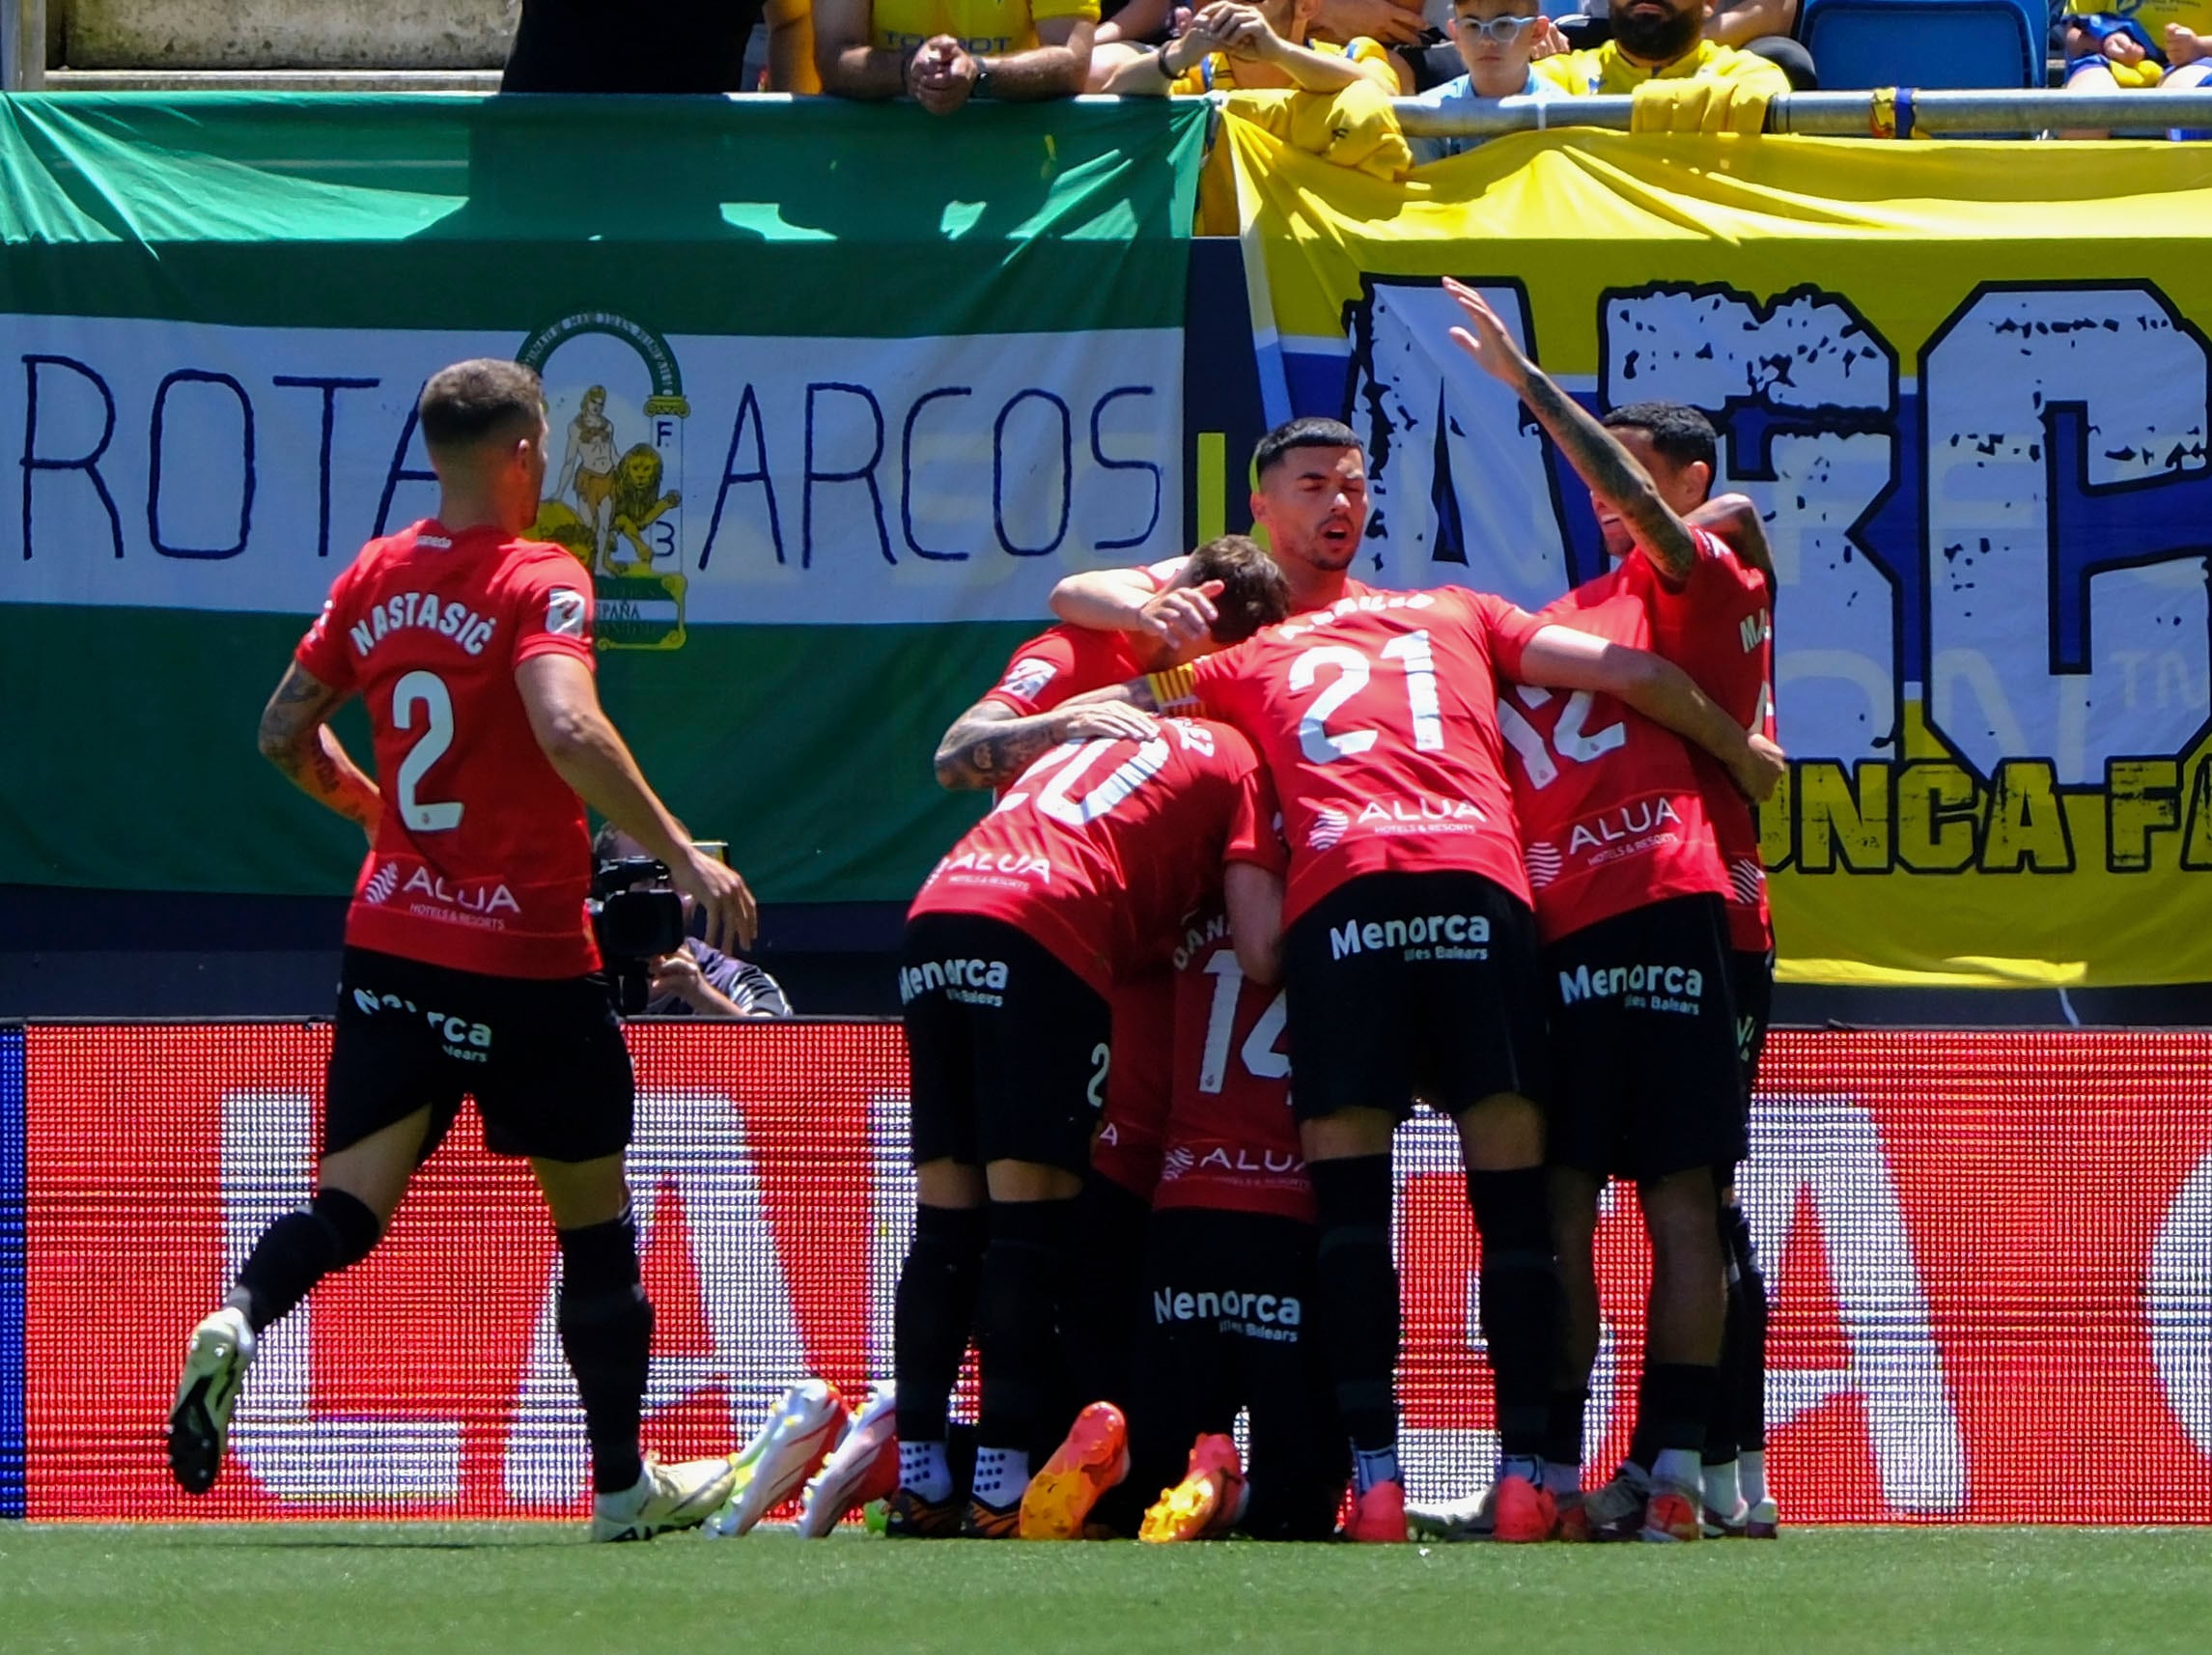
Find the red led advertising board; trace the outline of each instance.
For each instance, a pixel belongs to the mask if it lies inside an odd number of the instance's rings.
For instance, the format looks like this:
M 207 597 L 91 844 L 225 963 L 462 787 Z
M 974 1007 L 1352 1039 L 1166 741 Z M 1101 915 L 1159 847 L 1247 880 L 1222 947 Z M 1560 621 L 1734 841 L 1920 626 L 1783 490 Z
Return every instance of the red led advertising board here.
M 1777 1033 L 1769 1047 L 1744 1189 L 1772 1292 L 1769 1468 L 1788 1521 L 2212 1521 L 2212 1035 L 2062 1031 L 2029 1033 Z M 234 1427 L 232 1464 L 215 1495 L 188 1501 L 167 1480 L 160 1435 L 183 1344 L 262 1225 L 307 1193 L 327 1028 L 316 1024 L 34 1025 L 26 1031 L 26 1511 L 42 1519 L 575 1516 L 583 1511 L 584 1438 L 553 1328 L 554 1239 L 520 1165 L 488 1157 L 466 1117 L 424 1169 L 382 1246 L 266 1337 Z M 658 1323 L 647 1440 L 672 1456 L 723 1451 L 747 1438 L 787 1383 L 821 1373 L 856 1397 L 890 1369 L 891 1295 L 910 1218 L 903 1047 L 895 1024 L 768 1024 L 633 1026 L 641 1104 L 631 1165 Z M 1464 1493 L 1487 1477 L 1493 1444 L 1473 1290 L 1471 1230 L 1449 1128 L 1423 1115 L 1400 1138 L 1406 1461 L 1416 1499 Z M 1607 1326 L 1592 1407 L 1591 1464 L 1606 1468 L 1625 1449 L 1647 1275 L 1633 1192 L 1613 1192 L 1600 1235 Z M 2114 1445 L 2125 1445 L 2126 1477 L 2108 1474 Z

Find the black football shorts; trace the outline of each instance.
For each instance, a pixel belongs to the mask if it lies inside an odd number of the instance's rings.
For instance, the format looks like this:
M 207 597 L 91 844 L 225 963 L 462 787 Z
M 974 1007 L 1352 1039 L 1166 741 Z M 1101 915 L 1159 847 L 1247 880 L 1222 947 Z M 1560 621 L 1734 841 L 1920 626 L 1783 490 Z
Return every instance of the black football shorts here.
M 1527 906 L 1496 883 L 1473 873 L 1385 871 L 1349 881 L 1293 922 L 1285 937 L 1284 973 L 1295 1112 L 1302 1122 L 1358 1106 L 1407 1115 L 1415 1097 L 1453 1115 L 1496 1094 L 1516 1093 L 1542 1104 L 1549 1087 L 1533 916 Z
M 579 1163 L 621 1153 L 631 1139 L 635 1091 L 633 1070 L 606 981 L 601 975 L 541 980 L 485 975 L 350 946 L 344 952 L 325 1095 L 324 1153 L 341 1150 L 428 1106 L 433 1123 L 422 1153 L 426 1158 L 451 1128 L 464 1096 L 474 1097 L 488 1150 L 499 1155 Z
M 1727 1167 L 1746 1153 L 1746 1124 L 1724 914 L 1719 896 L 1690 896 L 1646 905 L 1573 932 L 1544 949 L 1543 974 L 1551 1004 L 1554 1095 L 1549 1122 L 1549 1160 L 1592 1174 L 1649 1181 L 1700 1166 Z
M 984 916 L 932 912 L 910 917 L 906 928 L 900 984 L 910 1074 L 911 1155 L 915 1165 L 945 1159 L 975 1166 L 1005 1159 L 1053 1166 L 1080 1174 L 1089 1166 L 1091 1136 L 1103 1107 L 1109 1065 L 1111 1020 L 1108 1002 L 1047 948 L 1012 925 Z

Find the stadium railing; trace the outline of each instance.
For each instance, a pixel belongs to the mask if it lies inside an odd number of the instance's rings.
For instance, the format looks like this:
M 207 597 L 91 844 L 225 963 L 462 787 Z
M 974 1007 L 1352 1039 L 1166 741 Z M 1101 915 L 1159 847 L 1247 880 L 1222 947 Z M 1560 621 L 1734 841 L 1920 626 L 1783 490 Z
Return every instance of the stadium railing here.
M 1909 86 L 1878 89 L 1782 94 L 1774 98 L 1767 111 L 1766 132 L 1815 136 L 1902 138 L 1962 134 L 2032 137 L 2060 128 L 2098 128 L 2119 135 L 2160 136 L 2175 129 L 2212 127 L 2212 89 L 2076 95 L 2047 90 L 1919 90 Z M 1511 132 L 1575 126 L 1629 130 L 1634 99 L 1626 97 L 1597 97 L 1558 100 L 1509 98 L 1489 108 L 1443 110 L 1423 107 L 1409 98 L 1394 101 L 1406 133 L 1430 136 L 1496 136 Z

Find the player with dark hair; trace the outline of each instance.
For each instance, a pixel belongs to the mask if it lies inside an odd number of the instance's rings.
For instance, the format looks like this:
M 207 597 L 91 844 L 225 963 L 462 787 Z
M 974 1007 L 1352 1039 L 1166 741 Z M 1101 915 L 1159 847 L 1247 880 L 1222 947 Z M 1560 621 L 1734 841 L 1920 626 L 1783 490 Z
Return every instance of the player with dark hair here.
M 896 1296 L 896 1376 L 901 1467 L 887 1529 L 894 1536 L 1070 1537 L 1125 1451 L 1121 1413 L 1105 1402 L 1085 1409 L 1070 1441 L 1032 1484 L 1028 1461 L 1060 1362 L 1058 1332 L 1092 1132 L 1107 1086 L 1114 988 L 1163 968 L 1177 920 L 1217 888 L 1236 917 L 1240 952 L 1256 977 L 1273 976 L 1281 854 L 1265 776 L 1245 739 L 1228 728 L 1180 719 L 1156 723 L 1125 707 L 1110 710 L 1143 733 L 1069 741 L 1040 756 L 935 869 L 909 913 L 901 985 L 909 1050 L 918 1215 Z M 948 1401 L 972 1332 L 982 1381 L 975 1470 L 963 1508 L 946 1453 Z
M 539 509 L 547 430 L 538 376 L 515 363 L 485 359 L 441 369 L 420 394 L 419 424 L 441 488 L 438 516 L 369 544 L 340 575 L 261 717 L 260 748 L 302 792 L 364 828 L 372 841 L 349 911 L 315 1196 L 262 1232 L 221 1307 L 195 1328 L 169 1423 L 168 1463 L 186 1492 L 207 1493 L 220 1473 L 230 1423 L 259 1336 L 327 1276 L 365 1257 L 382 1235 L 412 1175 L 473 1095 L 492 1153 L 526 1157 L 556 1227 L 562 1263 L 557 1325 L 584 1412 L 592 1457 L 593 1539 L 632 1540 L 700 1524 L 728 1495 L 733 1473 L 725 1459 L 664 1466 L 639 1450 L 652 1326 L 623 1162 L 633 1114 L 633 1075 L 584 909 L 590 864 L 584 804 L 595 806 L 663 863 L 704 914 L 709 941 L 750 940 L 756 911 L 742 879 L 699 852 L 652 791 L 599 702 L 593 676 L 591 584 L 565 549 L 520 538 Z M 367 707 L 380 788 L 347 754 L 327 720 L 355 694 Z
M 1718 1173 L 1746 1152 L 1723 904 L 1731 887 L 1694 762 L 1680 740 L 1607 698 L 1560 697 L 1524 687 L 1502 697 L 1498 708 L 1544 955 L 1555 1085 L 1548 1152 L 1554 1229 L 1570 1313 L 1565 1383 L 1554 1400 L 1546 1469 L 1573 1537 L 1687 1541 L 1702 1536 L 1701 1452 L 1714 1410 L 1724 1304 Z M 1598 1327 L 1594 1246 L 1600 1192 L 1611 1175 L 1635 1181 L 1653 1257 L 1647 1340 L 1634 1439 L 1618 1477 L 1587 1501 L 1580 1501 L 1582 1418 Z M 1686 525 L 1624 445 L 1531 365 L 1477 293 L 1446 280 L 1468 322 L 1451 335 L 1480 368 L 1522 397 L 1587 484 L 1601 513 L 1659 558 L 1681 561 L 1707 554 L 1705 532 Z M 1539 616 L 1638 647 L 1652 640 L 1645 565 L 1632 557 L 1557 600 Z M 1653 445 L 1711 456 L 1711 433 L 1655 413 L 1648 429 Z
M 1354 1539 L 1405 1540 L 1404 1489 L 1396 1459 L 1398 1290 L 1390 1241 L 1392 1133 L 1417 1095 L 1452 1116 L 1460 1130 L 1483 1256 L 1481 1293 L 1502 1444 L 1498 1534 L 1518 1541 L 1548 1537 L 1556 1513 L 1538 1480 L 1561 1321 L 1542 1168 L 1545 1052 L 1534 931 L 1495 712 L 1496 678 L 1611 693 L 1722 756 L 1751 791 L 1771 788 L 1780 767 L 1666 661 L 1537 620 L 1494 595 L 1445 588 L 1423 592 L 1356 592 L 1221 653 L 1112 691 L 1141 707 L 1203 710 L 1245 730 L 1267 762 L 1283 806 L 1290 859 L 1284 953 L 1298 1119 L 1318 1206 L 1318 1324 L 1354 1455 Z M 1303 552 L 1347 567 L 1364 527 L 1364 456 L 1344 427 L 1291 438 L 1280 431 L 1262 440 L 1274 471 L 1315 481 Z
M 1640 587 L 1653 619 L 1652 647 L 1683 666 L 1734 717 L 1772 738 L 1776 729 L 1772 630 L 1775 575 L 1756 509 L 1741 495 L 1709 496 L 1718 458 L 1717 435 L 1701 411 L 1677 403 L 1642 402 L 1612 408 L 1602 422 L 1645 468 L 1666 503 L 1688 521 L 1711 529 L 1718 540 L 1698 539 L 1692 554 L 1645 542 L 1602 505 L 1598 515 L 1609 553 L 1645 576 Z M 1779 1516 L 1764 1473 L 1764 1404 L 1768 1310 L 1765 1282 L 1730 1167 L 1716 1169 L 1723 1182 L 1720 1217 L 1726 1258 L 1727 1308 L 1716 1407 L 1705 1445 L 1705 1532 L 1710 1536 L 1776 1537 Z M 1773 1001 L 1774 935 L 1755 822 L 1741 797 L 1710 766 L 1700 765 L 1700 779 L 1730 877 L 1727 917 L 1742 1097 L 1747 1122 Z
M 1287 583 L 1290 614 L 1304 614 L 1368 589 L 1348 573 L 1358 551 L 1367 514 L 1367 486 L 1363 451 L 1351 429 L 1335 419 L 1305 415 L 1265 433 L 1255 448 L 1249 510 Z M 1050 599 L 1054 613 L 1070 626 L 1106 632 L 1147 633 L 1161 623 L 1152 612 L 1160 586 L 1180 576 L 1184 560 L 1172 559 L 1153 566 L 1091 571 L 1062 578 Z

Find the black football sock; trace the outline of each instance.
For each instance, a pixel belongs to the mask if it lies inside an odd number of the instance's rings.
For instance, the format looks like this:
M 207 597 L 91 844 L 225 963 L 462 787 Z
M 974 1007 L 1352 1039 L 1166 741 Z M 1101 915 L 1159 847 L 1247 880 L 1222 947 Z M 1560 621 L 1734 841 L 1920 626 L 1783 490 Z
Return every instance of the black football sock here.
M 1748 1344 L 1752 1335 L 1752 1321 L 1746 1281 L 1736 1248 L 1734 1229 L 1741 1220 L 1741 1209 L 1723 1206 L 1719 1211 L 1724 1276 L 1724 1304 L 1722 1336 L 1713 1390 L 1713 1405 L 1701 1453 L 1704 1465 L 1722 1467 L 1736 1460 L 1741 1445 L 1739 1439 L 1745 1408 L 1744 1389 L 1752 1358 Z
M 1583 1458 L 1585 1422 L 1589 1391 L 1585 1389 L 1572 1390 L 1557 1389 L 1551 1392 L 1542 1456 L 1548 1465 L 1580 1469 Z
M 1542 1458 L 1549 1433 L 1553 1382 L 1560 1367 L 1565 1327 L 1565 1305 L 1551 1236 L 1545 1174 L 1540 1167 L 1504 1171 L 1469 1171 L 1466 1182 L 1481 1244 L 1479 1282 L 1482 1325 L 1494 1377 L 1500 1455 L 1507 1458 Z
M 562 1266 L 556 1319 L 563 1349 L 577 1388 L 591 1450 L 593 1492 L 603 1495 L 624 1492 L 637 1484 L 642 1472 L 640 1425 L 655 1314 L 642 1286 L 634 1216 L 627 1207 L 619 1218 L 597 1224 L 557 1231 Z
M 1024 1467 L 1060 1369 L 1058 1328 L 1062 1286 L 1076 1217 L 1076 1202 L 1065 1200 L 992 1203 L 989 1209 L 990 1240 L 983 1256 L 976 1298 L 975 1333 L 981 1379 L 977 1433 L 977 1487 L 997 1480 L 1006 1456 L 1018 1456 Z
M 978 1276 L 988 1237 L 988 1214 L 985 1208 L 952 1208 L 922 1205 L 917 1210 L 913 1235 L 897 1283 L 894 1315 L 894 1367 L 901 1441 L 945 1442 L 950 1400 L 974 1325 Z
M 307 1206 L 282 1216 L 264 1231 L 241 1270 L 226 1302 L 243 1312 L 257 1334 L 289 1313 L 322 1278 L 364 1258 L 379 1239 L 381 1227 L 371 1209 L 352 1194 L 335 1189 L 318 1191 Z
M 1392 1163 L 1387 1154 L 1310 1163 L 1317 1210 L 1316 1300 L 1318 1314 L 1313 1332 L 1319 1338 L 1334 1389 L 1340 1422 L 1350 1437 L 1361 1488 L 1393 1476 L 1398 1423 L 1394 1381 L 1400 1337 L 1399 1282 L 1391 1248 Z
M 1767 1287 L 1748 1220 L 1740 1203 L 1723 1208 L 1723 1220 L 1727 1223 L 1728 1255 L 1740 1283 L 1744 1322 L 1741 1354 L 1734 1380 L 1737 1409 L 1736 1438 L 1741 1450 L 1761 1453 L 1765 1450 L 1765 1403 L 1769 1309 Z
M 1711 1410 L 1715 1368 L 1708 1364 L 1648 1363 L 1639 1384 L 1638 1414 L 1630 1452 L 1631 1462 L 1653 1473 L 1655 1480 L 1680 1486 L 1698 1487 L 1698 1466 Z

